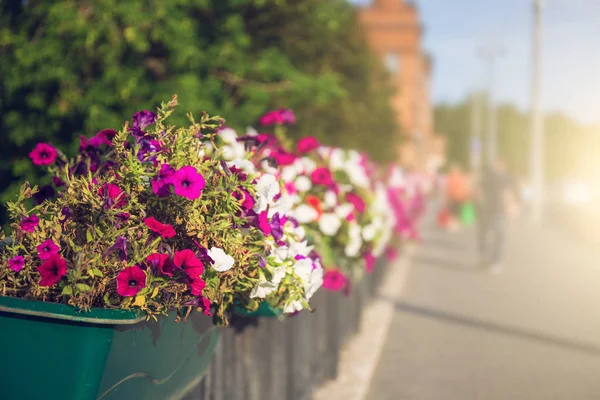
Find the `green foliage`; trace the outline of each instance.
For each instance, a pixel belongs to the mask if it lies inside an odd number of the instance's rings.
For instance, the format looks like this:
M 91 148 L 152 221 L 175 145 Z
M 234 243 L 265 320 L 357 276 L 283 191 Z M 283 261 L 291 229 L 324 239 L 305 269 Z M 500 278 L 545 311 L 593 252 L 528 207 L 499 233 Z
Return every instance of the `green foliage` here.
M 544 122 L 544 154 L 545 176 L 550 181 L 574 175 L 587 179 L 600 180 L 600 172 L 594 167 L 600 146 L 600 138 L 597 127 L 583 125 L 564 115 L 557 113 L 545 115 Z M 513 105 L 503 104 L 497 108 L 497 131 L 499 155 L 505 159 L 511 171 L 518 175 L 527 177 L 529 173 L 530 131 L 530 121 L 528 113 L 522 111 Z M 435 109 L 435 130 L 448 138 L 448 162 L 458 162 L 466 168 L 469 164 L 469 141 L 471 130 L 471 104 L 465 101 L 455 104 L 440 104 Z M 482 134 L 487 133 L 487 121 L 485 111 L 482 115 Z M 481 101 L 479 110 L 488 110 L 485 101 Z M 482 148 L 485 152 L 485 141 Z
M 325 143 L 367 150 L 375 160 L 391 161 L 395 153 L 396 128 L 388 100 L 387 77 L 377 60 L 370 55 L 357 25 L 352 7 L 343 0 L 178 0 L 167 1 L 67 0 L 49 2 L 30 0 L 3 2 L 0 7 L 0 133 L 3 143 L 0 154 L 4 162 L 0 167 L 0 189 L 12 186 L 12 190 L 4 191 L 3 200 L 16 191 L 15 180 L 22 179 L 44 183 L 26 157 L 37 141 L 47 141 L 73 155 L 77 146 L 74 140 L 79 134 L 92 134 L 101 129 L 122 126 L 122 117 L 141 109 L 149 109 L 176 91 L 182 103 L 231 117 L 227 124 L 241 129 L 255 122 L 267 110 L 283 106 L 293 108 L 302 122 L 292 130 L 292 135 L 313 134 Z M 174 114 L 173 123 L 184 123 L 184 114 Z

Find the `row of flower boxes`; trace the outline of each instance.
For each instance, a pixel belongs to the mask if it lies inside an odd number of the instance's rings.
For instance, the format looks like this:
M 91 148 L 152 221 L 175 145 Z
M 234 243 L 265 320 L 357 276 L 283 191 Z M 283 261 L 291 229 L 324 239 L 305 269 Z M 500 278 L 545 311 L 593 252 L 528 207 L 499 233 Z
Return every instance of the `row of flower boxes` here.
M 200 313 L 191 312 L 186 323 L 176 322 L 175 315 L 148 321 L 132 313 L 120 310 L 95 309 L 87 313 L 81 313 L 69 306 L 0 296 L 0 338 L 4 344 L 2 351 L 0 399 L 92 400 L 185 398 L 189 399 L 306 399 L 313 387 L 323 380 L 334 377 L 340 346 L 347 337 L 357 329 L 360 314 L 385 268 L 380 264 L 375 272 L 353 288 L 348 296 L 332 292 L 320 293 L 314 304 L 315 312 L 285 319 L 237 317 L 229 328 L 216 328 L 209 318 Z M 211 364 L 220 336 L 222 340 Z

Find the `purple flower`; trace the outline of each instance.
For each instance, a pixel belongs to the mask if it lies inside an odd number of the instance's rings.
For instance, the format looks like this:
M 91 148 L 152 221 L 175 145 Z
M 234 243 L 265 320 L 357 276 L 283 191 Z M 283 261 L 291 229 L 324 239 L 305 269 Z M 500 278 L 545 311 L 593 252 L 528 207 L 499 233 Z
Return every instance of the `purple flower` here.
M 280 217 L 280 215 L 278 211 L 277 213 L 275 213 L 271 219 L 270 223 L 271 233 L 276 241 L 279 241 L 283 235 L 283 226 L 285 223 L 285 217 Z
M 266 259 L 262 254 L 258 254 L 259 260 L 258 264 L 260 268 L 264 269 L 266 266 Z
M 115 251 L 117 251 L 120 259 L 121 261 L 125 261 L 127 258 L 127 242 L 128 242 L 126 238 L 122 236 L 119 236 L 115 241 L 115 243 L 107 249 L 103 256 L 106 257 L 110 254 Z
M 35 213 L 30 216 L 22 219 L 21 224 L 21 229 L 26 232 L 30 233 L 35 231 L 35 229 L 39 224 L 39 219 Z
M 172 178 L 172 182 L 174 186 L 174 190 L 176 195 L 182 196 L 192 200 L 199 198 L 202 190 L 205 186 L 205 180 L 201 174 L 192 166 L 184 166 L 175 172 Z
M 33 195 L 33 199 L 35 204 L 37 205 L 42 204 L 45 200 L 54 198 L 56 194 L 56 192 L 53 186 L 49 184 L 50 185 L 44 185 L 39 188 L 38 192 Z
M 195 240 L 194 239 L 194 244 L 196 245 L 198 249 L 197 256 L 200 260 L 207 263 L 214 264 L 215 261 L 209 256 L 208 251 L 206 248 L 201 245 Z
M 22 270 L 25 264 L 24 258 L 22 256 L 18 255 L 13 257 L 8 261 L 8 267 L 15 272 L 18 272 Z
M 160 144 L 157 140 L 149 139 L 148 137 L 144 137 L 139 140 L 140 148 L 138 152 L 137 157 L 140 161 L 147 161 L 155 163 L 157 154 L 162 149 Z
M 46 260 L 48 259 L 53 255 L 58 253 L 60 249 L 60 247 L 53 242 L 52 239 L 48 239 L 36 247 L 38 253 L 38 257 L 42 260 Z
M 243 209 L 247 211 L 252 209 L 255 203 L 254 199 L 252 197 L 249 192 L 244 189 L 240 187 L 239 186 L 238 190 L 234 191 L 232 195 L 235 198 L 241 202 L 241 205 Z
M 133 126 L 136 128 L 143 129 L 147 126 L 155 123 L 157 118 L 156 114 L 147 110 L 143 110 L 138 112 L 133 115 Z
M 166 164 L 162 164 L 159 172 L 156 179 L 151 181 L 152 186 L 154 194 L 160 197 L 167 197 L 170 193 L 170 188 L 172 184 L 171 180 L 176 171 L 170 165 Z

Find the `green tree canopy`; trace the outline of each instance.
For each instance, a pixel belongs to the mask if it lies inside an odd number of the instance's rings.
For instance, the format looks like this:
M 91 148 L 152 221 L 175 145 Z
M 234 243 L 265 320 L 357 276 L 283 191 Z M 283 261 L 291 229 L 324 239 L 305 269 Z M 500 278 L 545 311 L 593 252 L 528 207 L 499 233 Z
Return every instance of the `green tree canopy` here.
M 362 148 L 381 161 L 393 160 L 398 136 L 389 102 L 390 92 L 386 74 L 377 59 L 370 54 L 357 23 L 354 9 L 345 0 L 171 0 L 167 1 L 69 0 L 53 1 L 4 1 L 0 6 L 0 133 L 2 140 L 0 174 L 0 190 L 15 184 L 17 179 L 37 180 L 27 154 L 37 141 L 46 141 L 72 152 L 77 147 L 76 139 L 79 134 L 90 135 L 103 128 L 119 128 L 126 117 L 141 109 L 151 109 L 174 93 L 178 93 L 182 111 L 207 111 L 225 116 L 229 125 L 241 130 L 256 123 L 259 116 L 270 108 L 287 107 L 295 109 L 300 123 L 290 131 L 292 135 L 315 135 L 325 143 Z

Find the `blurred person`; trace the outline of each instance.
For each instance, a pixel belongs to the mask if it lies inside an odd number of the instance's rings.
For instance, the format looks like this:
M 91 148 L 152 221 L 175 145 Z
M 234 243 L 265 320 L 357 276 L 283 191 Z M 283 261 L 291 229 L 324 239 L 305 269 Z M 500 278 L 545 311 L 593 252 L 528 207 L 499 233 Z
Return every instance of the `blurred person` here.
M 489 268 L 492 273 L 501 273 L 506 232 L 506 220 L 508 215 L 514 215 L 516 210 L 516 199 L 514 195 L 515 187 L 512 177 L 510 176 L 502 159 L 498 159 L 491 165 L 485 165 L 481 175 L 478 187 L 477 202 L 479 227 L 478 236 L 480 259 L 483 265 Z
M 457 230 L 461 209 L 470 196 L 469 181 L 468 177 L 461 169 L 458 165 L 454 164 L 451 167 L 446 180 L 446 191 L 447 207 L 451 217 L 451 227 Z

